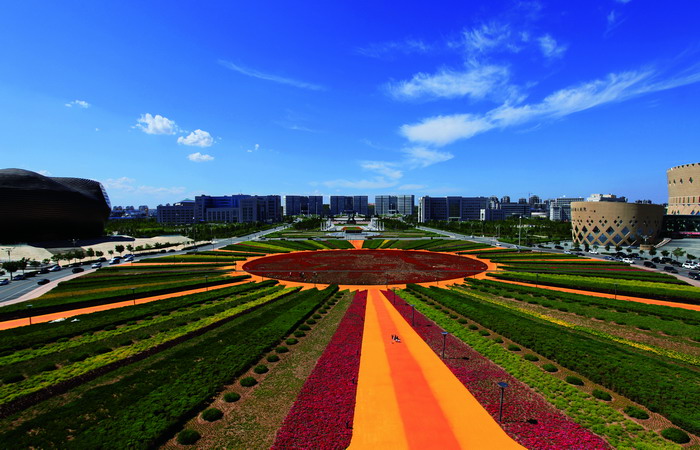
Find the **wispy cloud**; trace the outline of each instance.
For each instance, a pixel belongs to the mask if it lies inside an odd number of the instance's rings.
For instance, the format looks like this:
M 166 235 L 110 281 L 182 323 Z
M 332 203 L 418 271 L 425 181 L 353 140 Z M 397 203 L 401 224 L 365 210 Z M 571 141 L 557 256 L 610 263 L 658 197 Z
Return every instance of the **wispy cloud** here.
M 518 53 L 521 49 L 519 42 L 521 39 L 521 34 L 513 32 L 509 24 L 492 21 L 493 22 L 484 23 L 479 26 L 463 30 L 460 40 L 450 43 L 451 47 L 460 47 L 465 49 L 468 54 L 475 55 L 504 51 Z
M 213 156 L 207 154 L 203 154 L 199 152 L 194 153 L 190 154 L 187 157 L 190 161 L 199 163 L 202 162 L 209 162 L 214 160 Z
M 408 39 L 400 41 L 395 41 L 371 44 L 365 47 L 356 48 L 355 53 L 368 57 L 380 59 L 385 58 L 391 59 L 398 54 L 404 55 L 419 54 L 425 54 L 432 50 L 432 46 L 419 39 Z
M 413 147 L 402 150 L 406 156 L 405 164 L 412 168 L 424 168 L 434 164 L 447 161 L 453 158 L 455 156 L 448 152 L 443 152 L 423 147 Z
M 65 106 L 70 108 L 76 106 L 74 107 L 85 109 L 89 108 L 91 105 L 87 102 L 83 100 L 75 100 L 68 103 L 65 103 Z
M 470 114 L 459 114 L 426 118 L 417 124 L 403 125 L 399 131 L 410 141 L 442 146 L 461 139 L 466 139 L 495 128 L 504 128 L 539 120 L 555 119 L 605 104 L 624 101 L 637 96 L 700 82 L 700 72 L 696 68 L 679 76 L 658 80 L 660 76 L 656 71 L 649 69 L 610 74 L 605 78 L 591 81 L 557 91 L 544 98 L 541 102 L 514 106 L 507 103 L 482 115 Z
M 137 121 L 136 127 L 148 134 L 159 134 L 171 135 L 176 134 L 179 129 L 175 122 L 163 116 L 157 114 L 154 116 L 149 113 L 142 114 Z
M 397 164 L 396 163 L 381 161 L 364 161 L 360 163 L 362 169 L 376 172 L 382 176 L 391 179 L 397 179 L 403 177 L 403 172 L 397 168 Z
M 179 144 L 190 146 L 209 147 L 214 144 L 214 140 L 210 133 L 207 132 L 200 129 L 197 129 L 185 137 L 182 136 L 178 137 L 177 142 Z
M 128 177 L 121 177 L 119 178 L 107 179 L 101 182 L 107 190 L 115 190 L 125 192 L 131 194 L 144 194 L 157 196 L 172 195 L 178 195 L 182 194 L 187 190 L 183 187 L 157 187 L 145 185 L 137 185 L 136 180 Z
M 226 68 L 236 72 L 250 77 L 281 84 L 288 85 L 298 88 L 312 90 L 326 90 L 326 87 L 320 85 L 297 80 L 263 72 L 250 68 L 235 64 L 229 61 L 223 60 L 219 60 L 218 63 Z
M 567 45 L 560 44 L 551 36 L 548 33 L 538 38 L 538 40 L 542 54 L 547 58 L 551 59 L 558 58 L 562 57 L 567 49 Z
M 516 89 L 508 84 L 510 74 L 507 67 L 495 65 L 482 65 L 484 66 L 469 67 L 462 71 L 443 69 L 434 74 L 420 73 L 413 76 L 411 80 L 398 82 L 388 85 L 388 91 L 392 97 L 404 100 L 422 98 L 446 98 L 469 97 L 476 100 L 480 100 L 486 97 L 497 97 L 501 101 L 506 97 L 512 95 Z

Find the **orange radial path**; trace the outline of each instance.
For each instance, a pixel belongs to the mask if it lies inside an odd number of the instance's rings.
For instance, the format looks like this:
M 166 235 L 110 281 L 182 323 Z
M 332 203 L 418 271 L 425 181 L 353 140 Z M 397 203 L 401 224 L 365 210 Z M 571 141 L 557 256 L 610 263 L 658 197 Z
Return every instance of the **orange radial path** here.
M 509 437 L 440 359 L 390 304 L 377 288 L 369 290 L 367 302 L 351 447 L 355 449 L 400 448 L 424 449 L 429 448 L 452 449 L 461 448 L 486 449 L 513 449 L 522 447 Z M 392 335 L 399 336 L 401 343 L 393 341 Z

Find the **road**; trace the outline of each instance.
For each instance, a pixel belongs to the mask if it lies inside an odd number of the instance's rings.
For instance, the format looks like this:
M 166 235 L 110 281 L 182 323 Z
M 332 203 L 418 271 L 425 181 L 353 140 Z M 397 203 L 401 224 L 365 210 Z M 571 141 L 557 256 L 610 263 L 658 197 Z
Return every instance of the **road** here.
M 4 305 L 27 294 L 36 290 L 39 293 L 47 292 L 59 282 L 68 279 L 94 272 L 98 269 L 90 269 L 89 266 L 81 266 L 86 270 L 79 274 L 73 274 L 71 268 L 64 268 L 57 272 L 51 272 L 47 274 L 39 274 L 25 280 L 11 281 L 9 285 L 4 286 L 0 286 L 0 306 Z M 229 245 L 258 238 L 265 235 L 282 230 L 288 226 L 284 225 L 277 228 L 259 232 L 240 237 L 215 240 L 213 244 L 198 248 L 199 251 L 203 251 L 217 249 Z M 135 261 L 151 258 L 161 257 L 164 254 L 156 254 L 135 258 Z M 174 252 L 168 252 L 167 255 L 172 255 L 185 254 L 193 250 L 181 250 Z M 37 285 L 37 281 L 44 278 L 51 280 L 48 284 L 41 286 Z M 9 275 L 1 276 L 0 279 L 9 278 Z

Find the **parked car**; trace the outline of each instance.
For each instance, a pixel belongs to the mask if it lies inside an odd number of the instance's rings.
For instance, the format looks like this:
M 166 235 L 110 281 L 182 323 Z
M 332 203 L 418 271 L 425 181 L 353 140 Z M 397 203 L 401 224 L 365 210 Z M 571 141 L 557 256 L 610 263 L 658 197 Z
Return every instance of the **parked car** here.
M 596 251 L 598 250 L 593 249 L 589 250 L 589 253 L 592 254 L 597 254 L 600 252 Z
M 98 262 L 93 264 L 92 263 L 91 268 L 96 269 L 103 267 L 102 266 L 102 264 Z
M 8 285 L 10 283 L 8 279 L 2 279 L 4 280 L 0 280 L 0 286 Z
M 45 267 L 43 269 L 42 267 L 39 271 L 40 274 L 45 274 L 49 273 L 49 269 Z
M 84 269 L 80 267 L 76 267 L 72 269 L 72 273 L 79 273 L 84 272 Z
M 651 261 L 654 263 L 658 263 L 657 264 L 661 262 L 661 259 L 658 257 L 653 257 Z
M 133 256 L 128 256 L 124 258 L 124 261 L 127 262 L 131 262 L 135 259 L 134 258 Z
M 44 285 L 49 283 L 50 281 L 49 279 L 43 278 L 45 279 L 41 279 L 38 281 L 37 282 L 38 285 Z
M 109 261 L 109 265 L 113 265 L 118 264 L 122 261 L 119 259 L 113 258 Z
M 20 274 L 16 275 L 12 278 L 16 281 L 20 280 L 24 280 L 27 278 L 24 275 Z
M 559 250 L 563 250 L 565 248 L 559 245 L 555 245 L 554 248 Z
M 690 278 L 696 280 L 700 280 L 700 273 L 694 272 L 690 272 L 689 275 Z
M 665 266 L 663 270 L 670 273 L 678 273 L 678 271 L 672 266 Z
M 646 261 L 642 264 L 646 267 L 652 268 L 656 268 L 657 267 L 654 263 L 649 261 Z
M 688 269 L 693 269 L 697 268 L 697 264 L 692 262 L 686 262 L 682 264 L 682 267 Z
M 99 257 L 97 261 L 100 262 L 105 262 L 108 260 L 104 257 Z
M 627 257 L 622 259 L 622 262 L 629 264 L 634 264 L 634 259 Z
M 48 269 L 51 272 L 56 272 L 61 270 L 61 266 L 57 265 L 55 265 Z

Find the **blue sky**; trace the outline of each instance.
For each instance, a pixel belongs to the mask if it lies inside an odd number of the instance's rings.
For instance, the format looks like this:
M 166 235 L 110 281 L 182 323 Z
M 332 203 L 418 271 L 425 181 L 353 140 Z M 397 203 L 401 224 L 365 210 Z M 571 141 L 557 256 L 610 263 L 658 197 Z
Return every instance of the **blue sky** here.
M 700 3 L 690 0 L 667 3 L 641 0 L 611 0 L 584 2 L 491 1 L 383 2 L 216 2 L 51 2 L 26 0 L 4 4 L 0 16 L 0 152 L 3 168 L 18 167 L 52 175 L 94 178 L 104 183 L 114 205 L 171 203 L 193 195 L 268 194 L 365 195 L 394 194 L 436 195 L 585 196 L 595 192 L 666 202 L 665 171 L 672 166 L 700 161 Z

